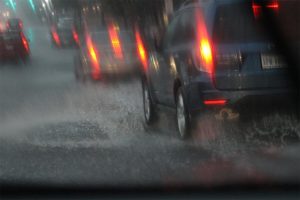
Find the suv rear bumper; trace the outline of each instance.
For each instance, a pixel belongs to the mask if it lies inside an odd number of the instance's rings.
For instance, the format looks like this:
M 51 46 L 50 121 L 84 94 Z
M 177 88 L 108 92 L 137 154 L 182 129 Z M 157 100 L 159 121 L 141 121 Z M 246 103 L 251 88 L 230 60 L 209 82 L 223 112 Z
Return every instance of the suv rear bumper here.
M 225 107 L 240 111 L 246 108 L 255 108 L 259 109 L 264 108 L 278 109 L 296 106 L 296 99 L 297 95 L 296 90 L 288 89 L 270 89 L 248 90 L 213 90 L 202 90 L 199 84 L 194 84 L 187 87 L 187 94 L 189 101 L 189 108 L 191 113 L 200 111 L 204 109 L 220 109 Z M 226 100 L 226 103 L 221 105 L 215 104 L 209 105 L 205 105 L 204 102 L 208 100 Z

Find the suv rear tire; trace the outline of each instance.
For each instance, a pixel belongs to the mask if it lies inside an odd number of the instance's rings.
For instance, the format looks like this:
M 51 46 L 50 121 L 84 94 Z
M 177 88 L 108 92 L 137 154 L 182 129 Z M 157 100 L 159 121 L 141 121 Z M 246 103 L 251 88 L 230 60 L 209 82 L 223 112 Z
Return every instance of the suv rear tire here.
M 149 86 L 146 82 L 147 81 L 143 81 L 142 87 L 143 91 L 143 103 L 144 115 L 145 121 L 147 125 L 152 125 L 157 121 L 157 117 L 155 107 L 155 105 L 151 97 Z
M 86 76 L 83 70 L 83 65 L 82 67 L 81 59 L 79 58 L 74 58 L 74 63 L 75 67 L 74 68 L 74 72 L 76 80 L 81 81 L 79 82 L 84 82 L 86 80 Z
M 190 137 L 191 127 L 191 122 L 188 110 L 186 104 L 186 99 L 182 88 L 179 88 L 176 95 L 176 119 L 178 131 L 180 139 L 184 139 L 188 138 L 189 135 Z

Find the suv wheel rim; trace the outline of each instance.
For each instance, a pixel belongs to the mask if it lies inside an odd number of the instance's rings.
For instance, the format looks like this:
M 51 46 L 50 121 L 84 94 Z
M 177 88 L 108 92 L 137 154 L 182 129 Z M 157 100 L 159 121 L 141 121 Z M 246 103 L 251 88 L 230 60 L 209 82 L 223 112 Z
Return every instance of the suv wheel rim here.
M 184 110 L 184 106 L 183 99 L 182 95 L 180 95 L 178 96 L 177 109 L 177 122 L 180 135 L 182 138 L 185 135 L 186 127 L 185 108 Z
M 147 86 L 145 86 L 144 89 L 144 111 L 146 120 L 149 121 L 150 117 L 150 101 L 149 94 Z

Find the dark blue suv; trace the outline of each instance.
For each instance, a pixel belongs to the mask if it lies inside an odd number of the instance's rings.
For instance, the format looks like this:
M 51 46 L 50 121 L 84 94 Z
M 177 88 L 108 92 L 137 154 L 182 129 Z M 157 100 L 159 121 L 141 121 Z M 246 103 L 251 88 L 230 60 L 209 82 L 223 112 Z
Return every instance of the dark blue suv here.
M 263 11 L 268 10 L 276 16 L 276 23 L 291 41 L 296 41 L 293 45 L 299 49 L 300 33 L 298 12 L 300 7 L 298 0 L 275 0 L 269 1 L 263 7 L 254 0 L 203 0 L 184 5 L 174 14 L 156 51 L 149 53 L 148 67 L 142 79 L 143 88 L 144 110 L 145 119 L 148 126 L 156 120 L 155 110 L 158 104 L 176 108 L 178 131 L 181 138 L 185 138 L 189 134 L 193 117 L 209 110 L 215 112 L 214 116 L 221 120 L 239 118 L 241 106 L 247 107 L 249 102 L 259 105 L 263 102 L 270 104 L 293 93 L 292 82 L 289 77 L 289 72 L 285 58 L 276 47 L 276 42 L 272 41 L 271 33 L 264 29 L 260 19 Z

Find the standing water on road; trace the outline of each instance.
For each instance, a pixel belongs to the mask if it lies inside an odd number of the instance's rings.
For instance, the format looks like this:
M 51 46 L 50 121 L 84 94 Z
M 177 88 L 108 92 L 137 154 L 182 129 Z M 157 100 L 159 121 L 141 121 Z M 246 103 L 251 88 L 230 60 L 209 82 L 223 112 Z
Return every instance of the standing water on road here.
M 108 188 L 167 189 L 202 189 L 231 186 L 238 191 L 241 185 L 265 188 L 271 184 L 281 189 L 289 185 L 298 187 L 300 182 L 300 130 L 297 89 L 299 76 L 299 31 L 296 27 L 300 20 L 297 12 L 300 8 L 299 1 L 293 0 L 259 1 L 246 0 L 238 3 L 229 0 L 219 1 L 143 0 L 124 1 L 88 0 L 52 0 L 12 1 L 0 0 L 0 187 L 11 189 L 24 186 L 32 186 L 33 193 L 39 185 L 60 187 L 69 186 L 84 187 L 91 186 Z M 207 17 L 214 15 L 214 22 Z

